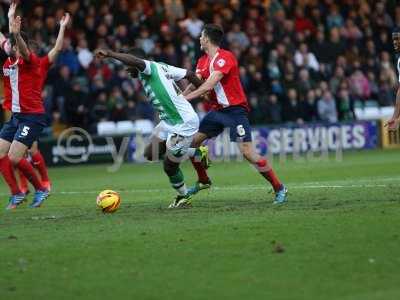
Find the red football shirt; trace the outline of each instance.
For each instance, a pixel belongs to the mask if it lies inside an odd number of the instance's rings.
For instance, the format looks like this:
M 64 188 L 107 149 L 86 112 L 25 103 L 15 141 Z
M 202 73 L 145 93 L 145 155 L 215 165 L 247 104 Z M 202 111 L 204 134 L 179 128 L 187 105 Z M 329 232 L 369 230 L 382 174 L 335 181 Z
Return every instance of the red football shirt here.
M 30 61 L 26 61 L 21 57 L 15 60 L 13 60 L 9 57 L 5 62 L 3 66 L 4 82 L 4 88 L 5 100 L 3 104 L 4 109 L 10 110 L 14 113 L 28 113 L 33 114 L 44 113 L 44 108 L 41 95 L 43 83 L 44 83 L 41 65 L 41 59 L 34 54 L 30 53 Z
M 210 102 L 211 100 L 211 109 L 217 110 L 231 106 L 242 106 L 248 110 L 250 109 L 240 81 L 238 62 L 232 52 L 222 49 L 218 49 L 218 50 L 214 57 L 210 57 L 206 54 L 201 57 L 198 61 L 196 69 L 196 73 L 200 75 L 205 81 L 213 71 L 218 71 L 222 72 L 224 76 L 217 84 L 211 92 Z
M 47 78 L 48 72 L 52 64 L 49 59 L 48 55 L 47 55 L 43 57 L 40 57 L 40 66 L 41 80 L 42 78 L 41 85 L 41 89 L 42 91 Z

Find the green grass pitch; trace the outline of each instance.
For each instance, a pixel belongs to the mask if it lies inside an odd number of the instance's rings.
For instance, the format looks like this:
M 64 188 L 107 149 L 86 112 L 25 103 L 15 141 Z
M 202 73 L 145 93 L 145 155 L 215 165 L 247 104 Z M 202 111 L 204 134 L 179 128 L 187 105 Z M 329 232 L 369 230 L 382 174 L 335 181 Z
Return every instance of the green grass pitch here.
M 49 170 L 54 184 L 53 193 L 42 208 L 33 210 L 25 206 L 11 212 L 0 209 L 0 299 L 211 299 L 338 299 L 343 300 L 400 299 L 400 151 L 345 152 L 342 163 L 331 157 L 327 160 L 273 162 L 277 173 L 286 182 L 290 192 L 289 204 L 279 207 L 273 207 L 269 185 L 245 162 L 215 163 L 210 170 L 215 185 L 211 193 L 203 192 L 194 198 L 192 209 L 180 210 L 166 209 L 174 195 L 159 164 L 125 165 L 117 173 L 108 173 L 106 165 L 57 168 Z M 96 209 L 95 200 L 97 193 L 109 188 L 122 192 L 122 205 L 114 215 L 104 215 Z M 183 168 L 189 185 L 195 181 L 194 172 L 187 162 Z M 2 207 L 6 207 L 7 191 L 3 183 L 0 188 Z

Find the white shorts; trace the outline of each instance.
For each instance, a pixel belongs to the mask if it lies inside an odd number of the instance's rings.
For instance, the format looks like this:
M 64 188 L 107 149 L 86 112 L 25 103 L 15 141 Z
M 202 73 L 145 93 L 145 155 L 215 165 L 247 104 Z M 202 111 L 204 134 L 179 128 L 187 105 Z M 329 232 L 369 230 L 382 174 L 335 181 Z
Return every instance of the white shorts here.
M 160 122 L 154 129 L 154 135 L 160 139 L 166 141 L 167 151 L 173 155 L 173 156 L 180 157 L 187 153 L 193 139 L 194 135 L 198 132 L 199 124 L 199 120 L 196 114 L 196 117 L 187 122 L 173 126 L 168 124 L 164 121 L 160 121 Z

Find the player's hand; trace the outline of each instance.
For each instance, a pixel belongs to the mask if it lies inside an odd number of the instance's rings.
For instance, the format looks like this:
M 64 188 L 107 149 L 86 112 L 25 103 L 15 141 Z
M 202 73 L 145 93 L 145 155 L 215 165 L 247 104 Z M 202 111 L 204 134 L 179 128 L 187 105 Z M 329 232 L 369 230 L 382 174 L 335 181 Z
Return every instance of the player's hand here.
M 69 13 L 66 13 L 62 18 L 60 21 L 60 26 L 62 27 L 66 27 L 69 23 L 71 18 Z
M 103 59 L 109 56 L 109 50 L 103 49 L 96 49 L 94 53 L 97 58 L 102 59 Z
M 14 18 L 16 12 L 17 4 L 18 6 L 17 1 L 13 0 L 11 3 L 11 4 L 8 11 L 8 17 L 10 20 Z
M 384 127 L 387 127 L 389 131 L 394 131 L 398 130 L 400 123 L 400 119 L 398 118 L 393 118 L 393 117 L 387 121 L 384 125 Z
M 211 101 L 211 93 L 209 92 L 206 93 L 201 96 L 202 101 L 208 102 Z
M 20 33 L 21 29 L 21 17 L 19 16 L 17 16 L 11 24 L 11 33 L 16 34 Z

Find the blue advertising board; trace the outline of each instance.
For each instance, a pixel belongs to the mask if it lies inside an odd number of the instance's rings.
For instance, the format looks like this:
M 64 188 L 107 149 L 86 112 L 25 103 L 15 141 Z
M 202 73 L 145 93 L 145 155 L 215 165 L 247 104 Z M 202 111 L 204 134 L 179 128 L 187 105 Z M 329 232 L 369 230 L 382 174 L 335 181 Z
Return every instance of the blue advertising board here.
M 310 151 L 329 151 L 359 149 L 373 149 L 378 147 L 379 133 L 379 129 L 376 121 L 359 121 L 348 123 L 333 123 L 327 124 L 323 123 L 319 123 L 303 125 L 292 125 L 276 127 L 262 126 L 253 128 L 252 134 L 254 144 L 260 154 L 265 155 L 269 153 L 276 154 L 284 153 L 288 154 L 293 153 L 302 153 Z M 229 134 L 227 132 L 208 143 L 210 150 L 214 157 L 237 155 L 238 149 L 234 144 L 229 142 Z

